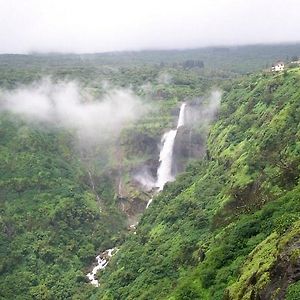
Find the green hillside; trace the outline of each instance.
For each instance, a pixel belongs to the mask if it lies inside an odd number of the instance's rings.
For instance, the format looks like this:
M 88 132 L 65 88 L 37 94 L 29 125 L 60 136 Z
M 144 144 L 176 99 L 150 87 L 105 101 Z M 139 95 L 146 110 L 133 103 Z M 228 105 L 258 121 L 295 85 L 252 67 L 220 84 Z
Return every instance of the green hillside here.
M 299 44 L 285 45 L 214 48 L 175 51 L 151 51 L 82 55 L 0 55 L 0 299 L 34 299 L 55 300 L 74 299 L 105 300 L 156 299 L 259 300 L 280 299 L 295 300 L 300 298 L 300 187 L 299 183 L 300 161 L 300 69 L 295 67 L 279 74 L 263 73 L 245 74 L 261 70 L 276 60 L 298 55 Z M 44 78 L 49 76 L 53 90 L 59 82 L 75 82 L 79 92 L 87 103 L 101 103 L 103 94 L 115 89 L 130 90 L 147 109 L 145 114 L 137 122 L 129 123 L 114 136 L 97 128 L 96 133 L 101 139 L 80 144 L 76 129 L 59 124 L 27 119 L 4 109 L 5 98 L 19 88 L 38 87 Z M 128 228 L 132 220 L 137 221 L 154 191 L 143 191 L 133 177 L 145 166 L 155 178 L 157 169 L 161 136 L 168 130 L 176 127 L 180 105 L 184 100 L 190 110 L 205 110 L 212 90 L 222 90 L 221 107 L 217 115 L 195 119 L 179 130 L 174 149 L 175 167 L 181 170 L 187 165 L 185 171 L 177 176 L 175 182 L 167 184 L 144 213 L 136 229 Z M 118 248 L 105 270 L 98 273 L 99 287 L 91 285 L 86 276 L 92 267 L 98 254 L 111 247 Z
M 101 277 L 101 287 L 92 299 L 264 299 L 299 299 L 300 293 L 299 277 L 300 261 L 299 249 L 300 237 L 300 187 L 299 183 L 300 159 L 300 73 L 298 68 L 278 75 L 252 75 L 225 86 L 219 118 L 211 129 L 208 141 L 207 158 L 189 166 L 186 172 L 180 175 L 174 183 L 168 184 L 164 191 L 154 199 L 153 203 L 146 211 L 138 226 L 136 235 L 132 235 L 123 245 Z
M 86 284 L 85 269 L 94 258 L 96 250 L 111 247 L 124 229 L 124 222 L 123 218 L 113 205 L 105 205 L 100 209 L 90 185 L 86 170 L 73 147 L 74 139 L 70 133 L 61 129 L 48 128 L 40 124 L 32 124 L 18 120 L 14 116 L 2 113 L 0 121 L 0 171 L 1 175 L 0 186 L 0 226 L 1 230 L 0 237 L 0 299 L 67 299 L 86 288 L 87 292 L 91 287 Z M 101 198 L 105 200 L 105 194 L 100 191 Z

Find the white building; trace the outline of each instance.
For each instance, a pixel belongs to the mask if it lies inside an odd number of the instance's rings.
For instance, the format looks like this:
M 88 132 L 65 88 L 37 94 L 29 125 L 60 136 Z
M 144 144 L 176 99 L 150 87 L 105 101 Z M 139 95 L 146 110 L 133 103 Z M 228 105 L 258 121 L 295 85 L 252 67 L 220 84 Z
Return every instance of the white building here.
M 282 62 L 278 62 L 274 65 L 272 65 L 272 70 L 271 68 L 272 72 L 274 72 L 283 71 L 284 69 L 284 63 Z
M 296 61 L 291 61 L 291 64 L 296 65 L 300 65 L 300 60 L 294 60 Z

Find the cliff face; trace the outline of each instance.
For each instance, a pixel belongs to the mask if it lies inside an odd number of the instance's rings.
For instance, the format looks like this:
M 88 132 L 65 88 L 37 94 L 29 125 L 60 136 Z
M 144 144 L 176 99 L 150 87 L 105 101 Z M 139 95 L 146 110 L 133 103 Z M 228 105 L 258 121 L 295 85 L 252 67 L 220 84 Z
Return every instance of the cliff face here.
M 152 133 L 144 129 L 127 131 L 124 135 L 121 141 L 116 147 L 116 163 L 118 166 L 118 175 L 116 179 L 116 187 L 118 203 L 120 208 L 127 216 L 129 220 L 138 220 L 147 203 L 157 189 L 157 174 L 160 163 L 160 155 L 165 141 L 162 142 L 162 137 L 168 128 L 161 131 L 159 136 Z M 192 159 L 199 159 L 203 157 L 205 153 L 205 146 L 207 134 L 204 131 L 201 135 L 193 126 L 198 123 L 195 118 L 195 114 L 199 114 L 199 109 L 201 112 L 201 103 L 193 102 L 185 103 L 181 114 L 178 108 L 171 108 L 172 122 L 172 129 L 178 126 L 173 147 L 172 158 L 171 177 L 175 177 L 179 173 L 183 172 L 188 162 Z M 181 115 L 182 117 L 181 122 L 185 125 L 181 126 L 177 124 Z
M 206 137 L 196 132 L 187 126 L 188 127 L 182 127 L 178 129 L 177 134 L 175 139 L 173 157 L 173 163 L 172 170 L 173 174 L 177 174 L 185 169 L 188 160 L 193 159 L 201 159 L 205 154 L 206 145 L 205 144 Z

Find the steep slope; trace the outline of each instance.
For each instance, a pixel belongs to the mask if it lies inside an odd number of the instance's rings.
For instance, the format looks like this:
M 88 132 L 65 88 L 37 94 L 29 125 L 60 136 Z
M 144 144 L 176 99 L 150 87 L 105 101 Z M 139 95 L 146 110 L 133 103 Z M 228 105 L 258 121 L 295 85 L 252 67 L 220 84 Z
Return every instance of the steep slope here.
M 207 158 L 192 165 L 174 183 L 168 184 L 163 192 L 155 198 L 139 224 L 136 235 L 132 235 L 112 260 L 110 265 L 101 277 L 101 287 L 92 299 L 285 299 L 298 299 L 300 295 L 298 280 L 300 263 L 299 248 L 300 187 L 299 183 L 300 161 L 300 78 L 299 68 L 276 76 L 267 74 L 249 76 L 224 87 L 224 92 L 219 119 L 211 129 L 208 143 Z
M 199 75 L 197 70 L 170 69 L 172 75 L 168 75 L 169 68 L 153 66 L 142 66 L 135 68 L 129 65 L 121 69 L 107 69 L 100 66 L 96 75 L 87 65 L 81 69 L 73 63 L 65 69 L 60 63 L 66 62 L 62 57 L 57 68 L 44 61 L 36 68 L 33 56 L 26 56 L 24 67 L 20 66 L 15 59 L 0 62 L 2 73 L 0 83 L 0 206 L 0 299 L 7 299 L 83 299 L 95 292 L 85 276 L 91 267 L 97 254 L 106 249 L 119 244 L 127 233 L 127 225 L 134 223 L 145 207 L 150 196 L 139 189 L 134 179 L 135 172 L 142 166 L 149 166 L 155 174 L 158 162 L 158 144 L 164 129 L 172 126 L 173 120 L 177 117 L 178 101 L 186 97 L 200 97 L 212 80 Z M 117 142 L 109 137 L 103 144 L 87 145 L 79 150 L 77 143 L 74 147 L 77 132 L 53 126 L 49 127 L 42 122 L 21 121 L 20 115 L 10 114 L 3 110 L 2 103 L 6 94 L 15 90 L 8 91 L 4 88 L 27 88 L 26 84 L 45 75 L 52 75 L 53 82 L 62 80 L 68 83 L 70 78 L 80 82 L 80 90 L 83 95 L 101 95 L 111 88 L 104 87 L 111 84 L 117 87 L 130 85 L 154 109 L 138 124 L 129 124 L 121 133 Z M 101 84 L 104 79 L 111 82 Z M 35 82 L 33 86 L 39 86 L 39 82 Z M 22 96 L 19 101 L 24 101 Z
M 0 299 L 67 299 L 77 294 L 79 299 L 83 298 L 80 293 L 89 294 L 90 286 L 86 284 L 86 278 L 84 269 L 94 258 L 96 251 L 103 250 L 113 245 L 116 235 L 120 235 L 124 226 L 122 217 L 116 208 L 106 206 L 99 208 L 96 197 L 89 182 L 88 174 L 81 163 L 73 145 L 74 139 L 71 133 L 59 128 L 51 129 L 41 124 L 31 124 L 6 113 L 1 113 L 0 118 L 0 175 L 0 208 L 1 212 L 0 223 Z M 104 194 L 100 196 L 105 198 Z

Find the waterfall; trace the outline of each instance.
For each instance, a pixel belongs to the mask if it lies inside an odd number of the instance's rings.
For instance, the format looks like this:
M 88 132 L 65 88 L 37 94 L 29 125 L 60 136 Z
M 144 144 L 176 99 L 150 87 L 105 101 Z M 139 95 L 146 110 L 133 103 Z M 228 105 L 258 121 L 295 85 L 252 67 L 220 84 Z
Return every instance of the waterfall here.
M 156 186 L 160 189 L 158 190 L 162 190 L 166 182 L 173 181 L 174 177 L 171 173 L 172 164 L 173 148 L 177 130 L 170 130 L 170 131 L 164 134 L 161 141 L 163 145 L 161 150 L 159 159 L 160 163 L 159 167 L 157 171 L 157 179 Z
M 182 103 L 179 115 L 176 129 L 172 129 L 164 134 L 161 139 L 162 147 L 159 158 L 160 164 L 157 173 L 156 187 L 158 187 L 158 191 L 162 191 L 166 182 L 173 181 L 175 178 L 171 171 L 172 171 L 173 156 L 173 152 L 174 144 L 177 132 L 180 127 L 185 125 L 185 111 L 186 103 Z M 105 268 L 109 262 L 110 258 L 113 256 L 113 252 L 117 251 L 119 249 L 113 248 L 105 251 L 96 257 L 96 265 L 91 272 L 86 275 L 91 283 L 97 287 L 99 286 L 99 281 L 95 278 L 98 271 Z M 93 191 L 95 191 L 95 186 L 90 172 L 88 172 Z M 148 202 L 146 208 L 152 203 L 153 197 Z M 129 226 L 134 229 L 136 229 L 137 224 Z M 136 234 L 135 230 L 134 234 Z M 97 196 L 98 201 L 99 200 Z
M 177 126 L 177 130 L 180 127 L 185 125 L 185 113 L 186 103 L 182 103 L 180 110 L 178 121 Z
M 185 111 L 186 103 L 182 103 L 177 124 L 177 128 L 169 131 L 164 134 L 161 140 L 162 146 L 160 153 L 159 159 L 160 163 L 159 167 L 157 171 L 157 178 L 156 185 L 161 192 L 166 182 L 174 181 L 175 178 L 171 171 L 172 170 L 173 156 L 173 152 L 174 144 L 177 132 L 179 127 L 184 126 L 185 120 Z

